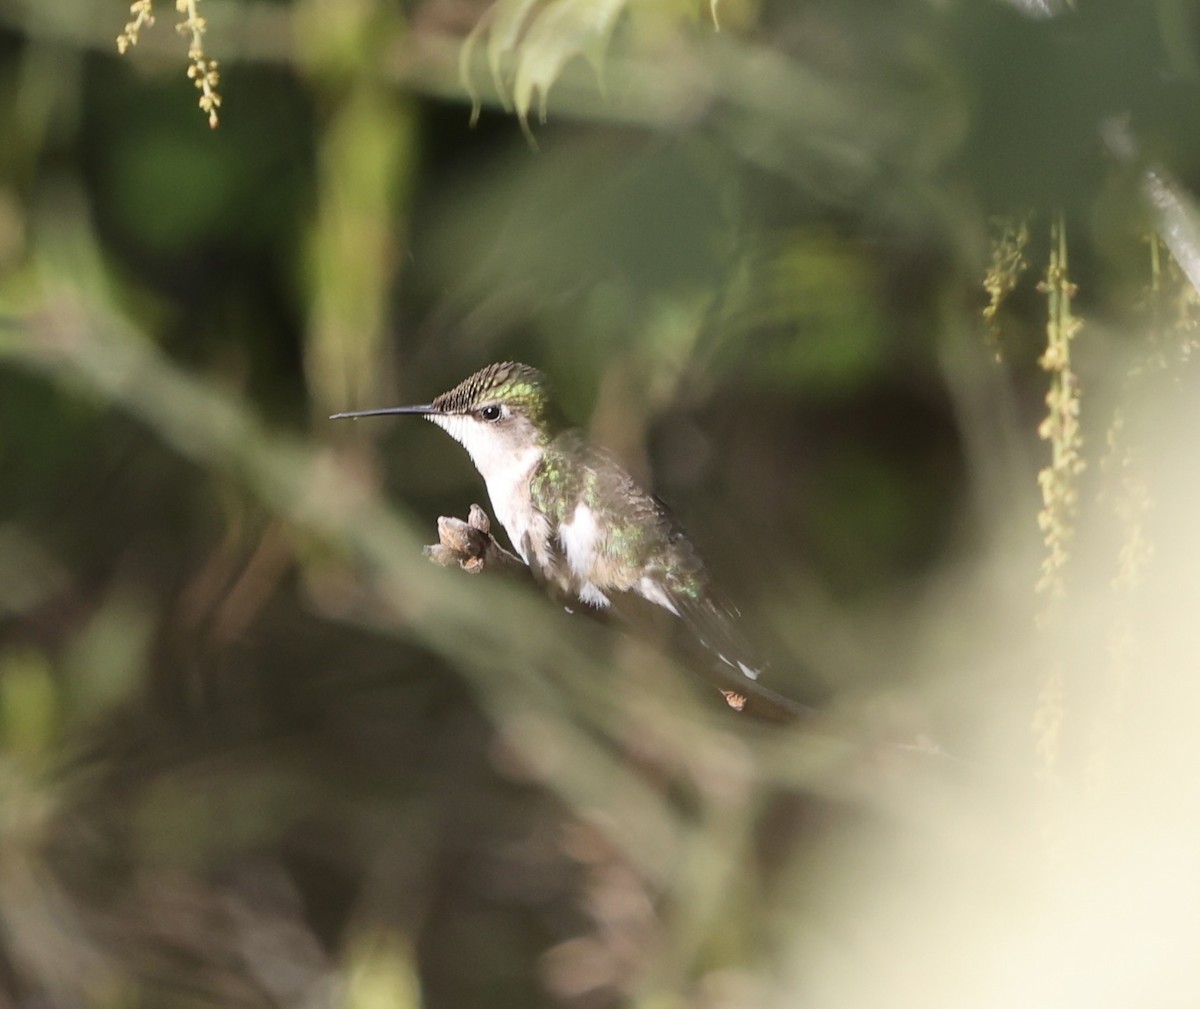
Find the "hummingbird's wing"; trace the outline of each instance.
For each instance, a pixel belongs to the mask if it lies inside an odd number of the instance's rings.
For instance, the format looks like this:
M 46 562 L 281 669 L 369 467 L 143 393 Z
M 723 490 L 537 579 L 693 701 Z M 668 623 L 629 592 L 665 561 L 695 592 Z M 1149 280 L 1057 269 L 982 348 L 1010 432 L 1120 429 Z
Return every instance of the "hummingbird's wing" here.
M 671 608 L 678 615 L 690 632 L 718 661 L 740 677 L 757 680 L 765 665 L 754 654 L 739 627 L 740 614 L 734 607 L 716 596 L 710 585 L 699 599 L 689 589 L 673 590 L 669 578 L 663 588 L 672 604 Z
M 612 457 L 586 444 L 579 432 L 566 432 L 549 445 L 530 478 L 531 505 L 545 521 L 536 525 L 551 531 L 547 543 L 526 552 L 538 578 L 591 606 L 648 630 L 657 612 L 677 630 L 671 635 L 692 658 L 691 664 L 702 677 L 721 689 L 729 703 L 759 717 L 782 721 L 811 716 L 814 712 L 756 682 L 763 663 L 755 657 L 739 628 L 739 612 L 715 590 L 698 552 L 666 505 L 643 489 Z
M 578 432 L 567 432 L 549 446 L 531 478 L 532 506 L 546 515 L 548 527 L 555 531 L 550 549 L 544 552 L 554 569 L 545 574 L 588 604 L 621 607 L 623 597 L 633 596 L 650 602 L 680 618 L 691 638 L 699 643 L 738 679 L 756 680 L 762 668 L 738 627 L 739 612 L 716 591 L 699 554 L 670 510 L 658 499 L 639 486 L 629 473 L 607 454 L 587 444 Z

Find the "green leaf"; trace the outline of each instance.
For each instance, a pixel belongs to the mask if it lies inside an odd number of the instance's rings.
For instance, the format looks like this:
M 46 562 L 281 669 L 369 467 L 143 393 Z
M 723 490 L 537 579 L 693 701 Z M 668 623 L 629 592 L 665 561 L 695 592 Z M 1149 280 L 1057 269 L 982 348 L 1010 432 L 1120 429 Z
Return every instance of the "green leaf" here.
M 58 732 L 60 701 L 48 658 L 40 650 L 29 648 L 10 652 L 0 657 L 0 741 L 9 754 L 30 763 L 37 763 L 47 755 Z

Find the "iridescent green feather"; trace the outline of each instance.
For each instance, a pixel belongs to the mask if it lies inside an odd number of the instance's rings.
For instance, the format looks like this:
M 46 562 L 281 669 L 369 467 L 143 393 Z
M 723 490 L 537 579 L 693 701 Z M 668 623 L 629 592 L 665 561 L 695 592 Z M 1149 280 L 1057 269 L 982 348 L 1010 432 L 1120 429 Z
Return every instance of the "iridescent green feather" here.
M 548 444 L 531 478 L 530 490 L 533 506 L 547 516 L 553 529 L 570 522 L 580 502 L 593 512 L 597 526 L 605 532 L 597 548 L 605 564 L 647 577 L 662 585 L 669 597 L 698 599 L 706 592 L 706 578 L 701 560 L 674 517 L 658 500 L 643 490 L 623 468 L 604 453 L 586 444 L 578 431 L 565 431 Z

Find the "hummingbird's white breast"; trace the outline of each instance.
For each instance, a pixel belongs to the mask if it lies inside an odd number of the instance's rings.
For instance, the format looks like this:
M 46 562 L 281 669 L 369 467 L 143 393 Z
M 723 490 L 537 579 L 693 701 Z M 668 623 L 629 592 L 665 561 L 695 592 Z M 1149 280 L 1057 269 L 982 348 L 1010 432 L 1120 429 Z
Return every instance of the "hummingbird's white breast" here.
M 610 600 L 593 581 L 601 548 L 601 530 L 594 511 L 581 501 L 576 506 L 570 520 L 561 524 L 558 531 L 558 538 L 569 568 L 577 583 L 577 593 L 581 601 L 598 608 L 610 606 Z
M 576 506 L 569 520 L 561 524 L 558 530 L 558 539 L 575 582 L 576 591 L 581 601 L 598 608 L 608 607 L 612 603 L 606 590 L 631 591 L 677 616 L 679 612 L 659 580 L 648 575 L 633 576 L 628 572 L 613 573 L 611 560 L 603 556 L 605 547 L 603 527 L 594 510 L 581 500 Z
M 534 559 L 527 555 L 530 546 L 545 542 L 549 533 L 545 516 L 533 508 L 529 492 L 529 483 L 532 472 L 542 458 L 542 448 L 535 444 L 513 445 L 496 436 L 495 430 L 483 426 L 472 418 L 458 415 L 431 415 L 429 419 L 442 428 L 465 448 L 485 482 L 495 516 L 505 530 L 513 546 L 528 566 Z

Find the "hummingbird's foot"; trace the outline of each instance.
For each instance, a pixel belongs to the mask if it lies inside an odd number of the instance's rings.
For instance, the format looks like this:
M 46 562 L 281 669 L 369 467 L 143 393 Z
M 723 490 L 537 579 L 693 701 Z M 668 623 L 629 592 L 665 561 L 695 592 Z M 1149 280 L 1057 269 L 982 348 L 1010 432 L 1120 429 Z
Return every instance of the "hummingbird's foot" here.
M 490 532 L 491 524 L 489 516 L 479 505 L 473 503 L 467 521 L 452 517 L 439 517 L 437 523 L 440 543 L 425 547 L 426 555 L 441 566 L 448 567 L 456 564 L 470 573 L 477 574 L 488 568 L 526 569 L 524 563 L 517 557 L 503 548 Z

